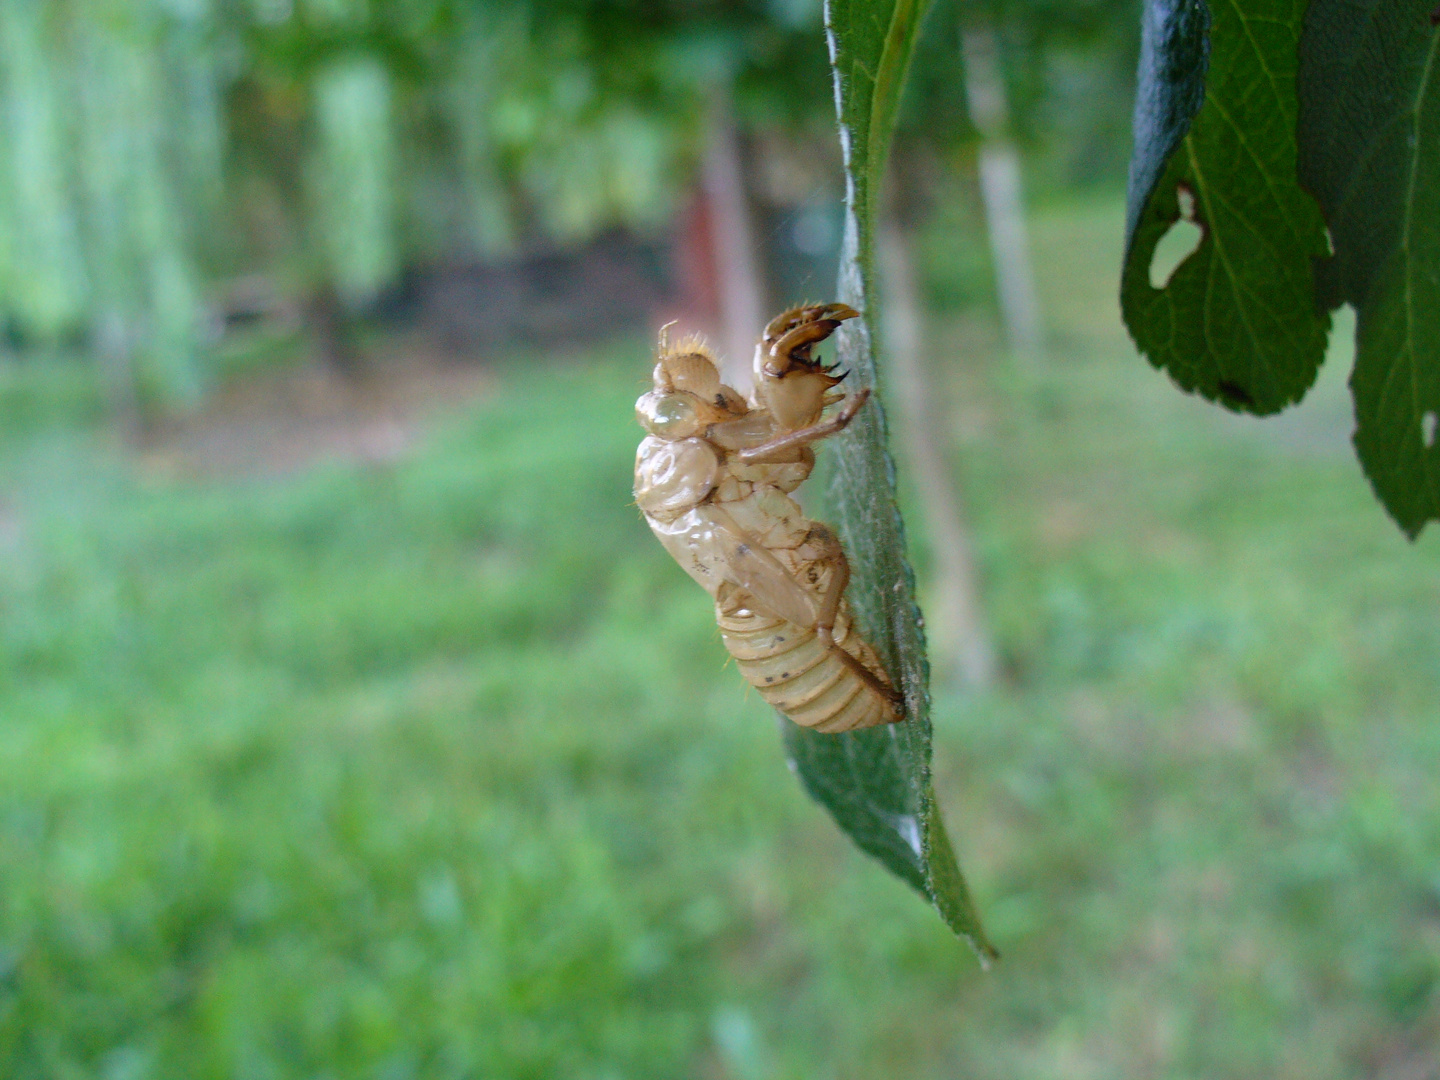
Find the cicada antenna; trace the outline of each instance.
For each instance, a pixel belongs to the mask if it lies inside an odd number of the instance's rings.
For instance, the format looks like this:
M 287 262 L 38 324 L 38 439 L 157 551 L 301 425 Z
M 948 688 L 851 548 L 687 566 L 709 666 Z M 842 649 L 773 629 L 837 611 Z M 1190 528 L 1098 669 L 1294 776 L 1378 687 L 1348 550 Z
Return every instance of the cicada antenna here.
M 665 355 L 669 350 L 669 329 L 678 323 L 679 319 L 673 319 L 661 326 L 659 331 L 658 346 L 658 351 L 661 356 Z

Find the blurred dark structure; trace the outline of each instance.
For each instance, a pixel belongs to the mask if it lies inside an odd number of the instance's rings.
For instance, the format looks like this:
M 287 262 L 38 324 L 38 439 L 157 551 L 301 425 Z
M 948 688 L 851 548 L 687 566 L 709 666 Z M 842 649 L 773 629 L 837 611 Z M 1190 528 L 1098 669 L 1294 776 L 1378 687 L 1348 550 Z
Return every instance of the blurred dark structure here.
M 416 323 L 456 355 L 492 352 L 509 347 L 546 347 L 593 343 L 597 339 L 649 328 L 660 313 L 677 303 L 678 288 L 672 244 L 613 231 L 584 246 L 515 255 L 501 260 L 445 262 L 407 272 L 401 286 L 383 296 L 378 308 L 381 315 Z
M 227 367 L 231 282 L 265 280 L 279 305 L 305 314 L 316 354 L 339 373 L 359 368 L 354 321 L 400 302 L 426 307 L 450 345 L 571 338 L 594 296 L 615 329 L 630 329 L 653 310 L 695 318 L 742 367 L 764 310 L 831 290 L 834 216 L 840 195 L 830 79 L 818 0 L 662 0 L 641 6 L 598 0 L 416 0 L 402 4 L 330 0 L 294 2 L 34 4 L 0 3 L 0 301 L 0 327 L 13 350 L 101 355 L 113 407 L 159 414 L 195 408 Z M 980 18 L 993 30 L 993 85 L 1002 86 L 1033 187 L 1119 178 L 1134 61 L 1135 0 L 996 0 L 988 4 L 938 0 L 931 7 L 907 87 L 897 144 L 923 143 L 951 178 L 972 172 L 977 129 L 965 100 L 960 28 Z

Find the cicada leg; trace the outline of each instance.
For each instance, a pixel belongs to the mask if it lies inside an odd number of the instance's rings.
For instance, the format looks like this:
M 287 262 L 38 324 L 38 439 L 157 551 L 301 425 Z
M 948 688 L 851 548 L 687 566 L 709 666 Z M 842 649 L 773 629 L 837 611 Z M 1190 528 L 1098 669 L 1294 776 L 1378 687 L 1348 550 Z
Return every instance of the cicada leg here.
M 856 392 L 841 410 L 830 420 L 783 434 L 753 447 L 738 451 L 736 455 L 742 462 L 749 464 L 762 462 L 775 455 L 791 451 L 837 433 L 847 426 L 870 396 L 870 390 L 866 388 Z
M 768 324 L 763 336 L 765 367 L 770 375 L 780 377 L 794 365 L 812 366 L 811 351 L 813 346 L 829 337 L 845 320 L 858 317 L 859 313 L 849 305 L 834 303 L 825 305 L 802 306 L 783 313 Z
M 817 552 L 817 561 L 830 564 L 831 574 L 820 602 L 819 609 L 814 625 L 814 631 L 819 642 L 858 677 L 864 684 L 891 704 L 898 713 L 903 712 L 904 700 L 902 695 L 884 682 L 858 659 L 833 640 L 833 631 L 842 599 L 850 577 L 848 559 L 838 538 L 824 526 L 814 525 L 805 543 Z
M 839 322 L 858 316 L 858 311 L 843 302 L 819 305 L 801 305 L 781 313 L 768 323 L 762 336 L 767 353 L 788 333 L 802 326 L 828 320 L 838 326 Z

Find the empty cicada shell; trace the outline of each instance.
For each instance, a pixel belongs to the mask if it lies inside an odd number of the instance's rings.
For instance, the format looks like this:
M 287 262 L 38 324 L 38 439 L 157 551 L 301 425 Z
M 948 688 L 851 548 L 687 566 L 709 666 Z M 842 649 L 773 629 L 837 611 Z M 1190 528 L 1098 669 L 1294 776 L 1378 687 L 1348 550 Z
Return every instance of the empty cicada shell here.
M 903 707 L 875 652 L 853 626 L 845 596 L 850 564 L 831 529 L 807 518 L 790 495 L 809 476 L 815 461 L 811 444 L 843 429 L 867 401 L 868 390 L 846 397 L 835 389 L 844 377 L 813 358 L 812 349 L 857 312 L 842 303 L 794 308 L 772 320 L 756 353 L 753 394 L 748 402 L 720 380 L 719 366 L 699 339 L 685 339 L 672 347 L 663 333 L 653 389 L 637 401 L 637 418 L 648 433 L 637 451 L 635 498 L 658 539 L 686 571 L 712 595 L 723 640 L 745 678 L 773 705 L 797 724 L 826 732 L 840 732 L 901 720 Z M 829 420 L 821 418 L 826 407 L 844 404 Z

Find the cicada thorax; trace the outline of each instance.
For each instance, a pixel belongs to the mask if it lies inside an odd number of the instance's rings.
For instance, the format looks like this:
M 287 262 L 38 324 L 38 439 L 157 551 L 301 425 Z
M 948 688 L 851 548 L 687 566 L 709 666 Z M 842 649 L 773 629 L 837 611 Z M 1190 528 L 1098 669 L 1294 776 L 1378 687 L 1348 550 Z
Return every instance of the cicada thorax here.
M 743 598 L 727 597 L 724 589 L 716 604 L 716 617 L 722 639 L 744 678 L 774 707 L 799 725 L 830 734 L 895 722 L 897 718 L 894 708 L 821 644 L 814 630 L 754 609 Z M 833 629 L 833 641 L 885 682 L 887 678 L 872 647 L 853 627 L 848 604 L 842 600 Z

